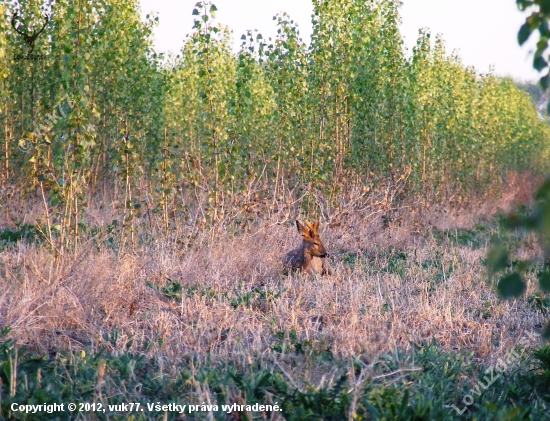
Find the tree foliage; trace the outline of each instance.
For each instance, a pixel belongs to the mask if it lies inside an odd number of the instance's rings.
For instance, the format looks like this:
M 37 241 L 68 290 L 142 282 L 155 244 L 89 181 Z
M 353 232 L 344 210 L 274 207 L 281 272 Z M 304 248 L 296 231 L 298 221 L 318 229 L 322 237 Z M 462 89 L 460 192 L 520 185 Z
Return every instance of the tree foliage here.
M 50 3 L 12 1 L 3 5 L 0 34 L 2 156 L 2 182 L 44 202 L 46 234 L 53 247 L 76 246 L 80 222 L 86 219 L 86 207 L 100 197 L 121 210 L 128 241 L 135 241 L 132 225 L 136 219 L 159 212 L 168 231 L 172 216 L 207 225 L 223 219 L 231 205 L 248 210 L 232 220 L 238 223 L 258 203 L 285 203 L 290 197 L 314 212 L 327 212 L 326 208 L 315 205 L 314 191 L 322 192 L 330 205 L 353 179 L 370 186 L 398 176 L 407 180 L 407 191 L 429 201 L 443 201 L 454 195 L 465 196 L 500 181 L 507 171 L 527 169 L 540 172 L 547 170 L 549 131 L 524 92 L 518 90 L 512 82 L 462 66 L 459 57 L 445 53 L 444 42 L 421 30 L 416 47 L 407 54 L 399 32 L 399 2 L 390 0 L 314 1 L 313 34 L 309 48 L 302 40 L 296 23 L 286 14 L 277 15 L 278 35 L 269 41 L 253 30 L 243 34 L 241 50 L 232 52 L 230 30 L 216 22 L 217 7 L 211 1 L 199 2 L 191 12 L 196 21 L 178 56 L 166 58 L 152 50 L 151 33 L 156 17 L 140 20 L 137 0 L 59 1 Z M 36 40 L 34 52 L 45 57 L 40 60 L 19 60 L 16 55 L 25 50 L 25 41 L 10 23 L 15 14 L 28 31 L 40 24 L 45 13 L 51 20 Z

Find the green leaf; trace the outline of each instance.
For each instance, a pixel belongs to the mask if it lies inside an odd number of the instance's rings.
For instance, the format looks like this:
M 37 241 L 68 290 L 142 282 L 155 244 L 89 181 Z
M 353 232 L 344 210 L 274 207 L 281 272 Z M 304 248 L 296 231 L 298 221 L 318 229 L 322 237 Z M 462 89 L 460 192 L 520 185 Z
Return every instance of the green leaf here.
M 528 39 L 532 33 L 532 29 L 531 29 L 529 24 L 526 21 L 521 27 L 518 33 L 518 41 L 519 45 L 523 45 Z
M 548 66 L 548 64 L 547 62 L 543 57 L 539 56 L 540 57 L 535 57 L 533 64 L 533 67 L 538 71 L 540 71 Z
M 501 297 L 505 299 L 516 298 L 522 295 L 525 291 L 526 285 L 519 273 L 516 272 L 503 276 L 500 280 L 497 287 L 498 292 Z
M 19 140 L 18 145 L 21 149 L 27 150 L 32 142 L 30 140 L 23 138 Z
M 506 268 L 509 263 L 509 259 L 508 252 L 506 248 L 502 246 L 498 246 L 493 248 L 488 252 L 486 265 L 490 273 L 493 274 L 497 272 Z
M 550 81 L 550 75 L 547 74 L 547 75 L 541 78 L 539 82 L 540 85 L 543 90 L 546 91 L 549 85 Z
M 525 9 L 533 4 L 533 1 L 531 0 L 516 0 L 517 5 L 519 10 L 522 11 L 526 10 Z
M 548 16 L 550 12 L 550 0 L 539 0 L 540 8 L 543 13 L 544 13 L 545 17 L 549 17 Z

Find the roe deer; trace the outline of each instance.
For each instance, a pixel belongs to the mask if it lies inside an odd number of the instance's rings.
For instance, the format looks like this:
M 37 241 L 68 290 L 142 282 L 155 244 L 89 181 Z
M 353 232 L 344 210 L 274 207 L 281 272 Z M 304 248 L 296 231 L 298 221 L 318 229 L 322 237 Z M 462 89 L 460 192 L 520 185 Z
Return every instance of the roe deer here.
M 319 230 L 319 221 L 315 221 L 313 225 L 306 221 L 304 226 L 296 219 L 296 224 L 298 231 L 302 235 L 303 239 L 302 245 L 286 254 L 283 260 L 283 264 L 286 269 L 295 270 L 301 270 L 310 274 L 332 275 L 333 271 L 325 258 L 328 255 L 319 237 L 318 228 Z

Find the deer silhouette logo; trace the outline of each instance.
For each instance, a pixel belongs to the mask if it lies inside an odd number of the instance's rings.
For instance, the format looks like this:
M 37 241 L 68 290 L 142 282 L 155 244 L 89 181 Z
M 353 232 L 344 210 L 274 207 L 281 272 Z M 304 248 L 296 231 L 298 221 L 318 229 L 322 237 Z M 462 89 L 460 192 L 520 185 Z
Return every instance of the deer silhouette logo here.
M 22 36 L 25 42 L 29 46 L 28 54 L 32 54 L 34 48 L 34 44 L 39 35 L 43 32 L 50 20 L 49 16 L 45 14 L 44 17 L 44 23 L 40 29 L 35 31 L 28 31 L 24 30 L 24 26 L 21 22 L 17 22 L 19 14 L 17 12 L 12 15 L 11 24 L 15 31 Z

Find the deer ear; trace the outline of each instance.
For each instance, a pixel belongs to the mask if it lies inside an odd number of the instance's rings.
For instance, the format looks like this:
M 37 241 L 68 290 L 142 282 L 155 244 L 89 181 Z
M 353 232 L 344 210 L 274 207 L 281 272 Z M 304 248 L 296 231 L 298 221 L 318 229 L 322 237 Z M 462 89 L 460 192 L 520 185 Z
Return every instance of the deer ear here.
M 297 220 L 296 219 L 296 223 L 298 230 L 298 231 L 304 238 L 308 238 L 312 237 L 311 233 L 309 228 L 303 225 Z M 306 220 L 305 224 L 307 225 L 308 223 Z
M 305 223 L 307 227 L 306 229 L 305 227 L 305 231 L 307 231 L 309 237 L 313 238 L 315 235 L 315 231 L 314 227 L 310 222 L 306 221 L 305 222 Z
M 313 228 L 315 232 L 317 232 L 319 228 L 320 222 L 319 224 L 319 220 L 316 220 L 313 225 Z

